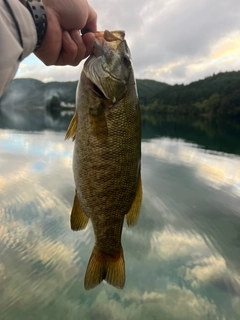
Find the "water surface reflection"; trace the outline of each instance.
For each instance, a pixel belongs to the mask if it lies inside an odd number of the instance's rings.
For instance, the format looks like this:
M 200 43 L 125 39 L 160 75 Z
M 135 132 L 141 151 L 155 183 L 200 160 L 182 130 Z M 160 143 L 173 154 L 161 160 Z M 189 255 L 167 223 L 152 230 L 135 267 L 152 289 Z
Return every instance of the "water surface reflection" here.
M 199 138 L 194 127 L 191 135 L 191 127 L 188 123 L 189 133 L 181 135 L 180 125 L 172 122 L 178 134 L 169 133 L 170 122 L 152 125 L 145 119 L 143 124 L 142 159 L 142 173 L 144 197 L 140 219 L 136 227 L 129 229 L 125 224 L 123 232 L 123 244 L 125 251 L 127 282 L 123 290 L 118 290 L 104 283 L 92 291 L 84 291 L 83 284 L 85 271 L 94 242 L 91 224 L 82 232 L 71 232 L 69 225 L 69 217 L 73 201 L 74 189 L 71 167 L 73 143 L 64 141 L 64 130 L 66 126 L 60 117 L 56 120 L 61 124 L 56 132 L 53 126 L 31 131 L 16 131 L 12 122 L 10 127 L 1 123 L 0 136 L 0 308 L 2 319 L 99 319 L 155 319 L 178 320 L 209 319 L 220 320 L 240 318 L 240 171 L 240 159 L 237 145 L 226 146 L 222 143 L 219 152 L 217 146 L 211 149 L 207 148 L 209 141 L 198 144 Z M 215 133 L 213 141 L 223 141 L 224 134 Z M 43 120 L 50 116 L 45 114 L 38 118 Z M 163 133 L 164 126 L 168 129 Z

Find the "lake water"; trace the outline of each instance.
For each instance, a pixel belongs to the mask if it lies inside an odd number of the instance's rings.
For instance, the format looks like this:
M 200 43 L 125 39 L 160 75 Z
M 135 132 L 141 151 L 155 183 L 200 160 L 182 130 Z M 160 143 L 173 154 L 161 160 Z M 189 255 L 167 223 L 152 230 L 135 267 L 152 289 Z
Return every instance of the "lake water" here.
M 83 285 L 85 270 L 95 241 L 91 224 L 83 231 L 73 233 L 68 225 L 74 194 L 74 187 L 71 163 L 73 146 L 72 141 L 64 141 L 65 131 L 72 116 L 67 112 L 50 115 L 37 108 L 34 112 L 27 110 L 2 110 L 0 116 L 0 319 L 13 320 L 79 319 L 158 320 L 240 320 L 240 132 L 238 124 L 202 121 L 181 121 L 163 120 L 159 117 L 143 117 L 142 159 L 143 201 L 140 218 L 136 227 L 129 229 L 125 222 L 122 238 L 126 267 L 126 284 L 123 290 L 115 289 L 104 282 L 93 290 L 85 291 Z

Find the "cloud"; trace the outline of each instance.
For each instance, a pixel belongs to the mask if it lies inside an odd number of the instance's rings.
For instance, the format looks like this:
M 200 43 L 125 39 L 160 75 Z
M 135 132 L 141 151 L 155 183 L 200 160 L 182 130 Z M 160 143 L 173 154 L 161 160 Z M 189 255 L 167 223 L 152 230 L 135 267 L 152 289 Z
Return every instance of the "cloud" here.
M 111 30 L 122 29 L 126 31 L 126 37 L 132 52 L 136 78 L 149 78 L 170 83 L 188 83 L 221 71 L 240 70 L 239 34 L 240 24 L 240 2 L 236 0 L 203 0 L 199 1 L 183 0 L 135 0 L 131 1 L 127 0 L 107 0 L 103 2 L 96 0 L 88 0 L 98 14 L 98 30 L 107 29 Z M 17 77 L 33 77 L 45 81 L 59 81 L 78 80 L 81 68 L 69 67 L 46 67 L 35 60 L 35 64 L 33 58 L 29 58 L 23 62 Z
M 67 66 L 63 67 L 57 66 L 53 66 L 47 67 L 40 61 L 35 57 L 34 58 L 32 54 L 30 57 L 33 63 L 35 60 L 35 64 L 31 63 L 31 65 L 28 64 L 27 61 L 23 61 L 20 65 L 17 75 L 18 78 L 33 78 L 44 82 L 61 81 L 72 81 L 79 80 L 81 71 L 82 69 L 83 62 L 78 66 L 77 67 Z
M 140 292 L 137 288 L 126 292 L 114 295 L 119 298 L 117 299 L 112 298 L 110 291 L 101 291 L 90 306 L 86 316 L 87 319 L 95 319 L 96 315 L 100 319 L 106 319 L 113 318 L 119 320 L 130 319 L 134 320 L 141 319 L 151 319 L 155 320 L 160 319 L 174 320 L 175 319 L 189 320 L 196 319 L 194 320 L 206 319 L 209 317 L 217 319 L 216 305 L 206 298 L 194 293 L 190 290 L 169 284 L 163 292 L 150 291 Z
M 240 297 L 237 297 L 233 299 L 233 308 L 240 317 Z
M 237 157 L 221 154 L 221 161 L 219 161 L 217 156 L 197 147 L 192 144 L 186 143 L 180 140 L 167 138 L 161 138 L 142 143 L 142 153 L 146 155 L 151 155 L 160 159 L 172 163 L 185 165 L 196 169 L 196 174 L 200 177 L 207 183 L 217 188 L 227 185 L 232 186 L 236 193 L 239 191 L 237 187 L 240 180 L 239 159 Z
M 78 319 L 80 314 L 83 319 L 128 319 L 161 319 L 174 320 L 223 319 L 219 296 L 206 288 L 213 285 L 233 295 L 226 304 L 229 309 L 229 304 L 239 315 L 239 274 L 238 267 L 239 263 L 238 246 L 230 250 L 235 236 L 232 227 L 235 212 L 234 199 L 227 195 L 221 200 L 228 205 L 228 221 L 220 219 L 225 214 L 219 211 L 215 220 L 215 189 L 209 192 L 202 180 L 195 179 L 194 171 L 190 168 L 198 165 L 208 157 L 200 157 L 202 150 L 196 149 L 196 154 L 190 152 L 189 145 L 179 140 L 156 139 L 143 144 L 143 158 L 144 206 L 139 222 L 134 229 L 123 228 L 123 246 L 125 250 L 127 281 L 124 290 L 118 290 L 104 283 L 90 292 L 85 292 L 83 288 L 83 279 L 87 263 L 93 244 L 93 231 L 91 227 L 79 233 L 72 233 L 69 229 L 69 216 L 74 191 L 71 168 L 72 143 L 63 142 L 64 133 L 45 132 L 30 134 L 0 130 L 0 137 L 2 154 L 1 161 L 0 199 L 2 204 L 0 210 L 0 242 L 1 246 L 0 281 L 2 290 L 0 301 L 3 318 L 11 318 L 11 312 L 17 312 L 18 318 L 25 312 L 43 317 L 53 314 L 56 319 L 67 318 Z M 203 209 L 198 207 L 199 193 L 208 205 Z M 235 259 L 227 259 L 226 251 L 231 253 Z M 42 168 L 42 173 L 36 170 L 36 163 Z M 148 161 L 151 156 L 154 160 L 150 166 Z M 171 171 L 171 182 L 169 185 L 169 171 Z M 193 182 L 189 185 L 189 174 Z M 188 166 L 184 173 L 182 166 Z M 224 205 L 219 204 L 224 213 Z M 188 198 L 184 199 L 181 190 Z M 209 246 L 208 237 L 212 242 Z
M 212 303 L 206 298 L 199 295 L 195 295 L 192 291 L 185 288 L 180 288 L 174 285 L 168 285 L 164 294 L 151 292 L 152 293 L 144 293 L 142 298 L 145 303 L 148 303 L 148 305 L 142 308 L 147 317 L 148 312 L 153 315 L 155 314 L 155 319 L 158 319 L 159 313 L 165 315 L 170 315 L 170 319 L 179 319 L 185 320 L 196 319 L 203 319 L 209 316 L 211 317 L 216 316 L 216 305 Z M 151 308 L 152 312 L 150 313 Z
M 187 267 L 185 271 L 185 280 L 191 282 L 191 286 L 195 289 L 205 285 L 213 285 L 224 292 L 230 293 L 231 295 L 239 297 L 240 293 L 240 276 L 238 271 L 230 270 L 225 260 L 220 256 L 214 255 L 216 256 L 211 255 L 205 258 L 194 261 L 190 264 L 191 268 Z
M 194 255 L 208 251 L 204 239 L 195 235 L 191 235 L 190 233 L 186 234 L 181 233 L 174 231 L 172 232 L 166 230 L 160 233 L 158 232 L 153 232 L 151 239 L 151 246 L 152 252 L 150 253 L 154 255 L 156 254 L 160 255 L 162 259 L 168 260 L 172 260 L 185 258 L 191 255 L 195 256 Z

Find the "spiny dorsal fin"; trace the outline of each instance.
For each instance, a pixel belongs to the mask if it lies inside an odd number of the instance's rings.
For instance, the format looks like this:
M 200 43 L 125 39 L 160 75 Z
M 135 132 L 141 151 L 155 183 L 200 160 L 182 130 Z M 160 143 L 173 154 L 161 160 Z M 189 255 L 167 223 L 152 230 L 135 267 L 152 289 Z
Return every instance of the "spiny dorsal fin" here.
M 76 192 L 75 196 L 72 209 L 70 220 L 71 225 L 71 229 L 74 231 L 83 230 L 87 225 L 89 218 L 86 216 L 81 207 Z
M 142 199 L 142 187 L 141 174 L 139 177 L 137 189 L 135 197 L 131 207 L 129 211 L 126 215 L 126 220 L 129 227 L 130 227 L 134 226 L 137 222 L 139 217 L 141 207 Z
M 72 138 L 73 140 L 75 139 L 76 131 L 77 131 L 78 119 L 77 113 L 75 112 L 73 117 L 69 125 L 65 138 L 65 140 Z

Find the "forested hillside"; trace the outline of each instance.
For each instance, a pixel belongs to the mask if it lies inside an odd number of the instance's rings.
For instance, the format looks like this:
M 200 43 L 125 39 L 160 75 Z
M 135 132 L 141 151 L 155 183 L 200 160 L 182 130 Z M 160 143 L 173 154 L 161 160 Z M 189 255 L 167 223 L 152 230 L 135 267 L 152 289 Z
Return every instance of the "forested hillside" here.
M 1 104 L 19 107 L 44 106 L 48 100 L 54 96 L 58 97 L 60 101 L 67 103 L 74 103 L 77 84 L 77 81 L 71 82 L 54 82 L 44 83 L 38 80 L 34 79 L 14 79 L 11 83 L 4 94 L 1 99 Z
M 143 112 L 152 112 L 164 114 L 178 114 L 196 116 L 225 116 L 229 117 L 240 118 L 240 71 L 222 73 L 185 85 L 170 85 L 152 80 L 137 80 L 137 84 L 140 102 Z M 44 83 L 40 81 L 32 79 L 14 79 L 1 99 L 0 106 L 6 105 L 10 106 L 19 107 L 45 106 L 50 101 L 53 96 L 61 103 L 74 104 L 77 84 L 77 81 L 71 82 L 54 82 Z
M 43 106 L 54 96 L 58 98 L 61 102 L 73 104 L 75 103 L 75 98 L 77 85 L 77 81 L 71 82 L 54 82 L 44 83 L 38 80 L 32 79 L 14 79 L 11 83 L 4 94 L 1 99 L 1 104 L 7 105 L 28 107 L 35 106 Z M 137 80 L 137 84 L 140 102 L 142 104 L 146 104 L 152 100 L 155 94 L 159 92 L 164 88 L 169 86 L 169 85 L 152 80 Z
M 228 72 L 224 73 L 220 73 L 192 83 L 188 85 L 177 85 L 165 87 L 153 97 L 148 105 L 149 109 L 162 113 L 171 113 L 211 115 L 240 117 L 240 72 Z

